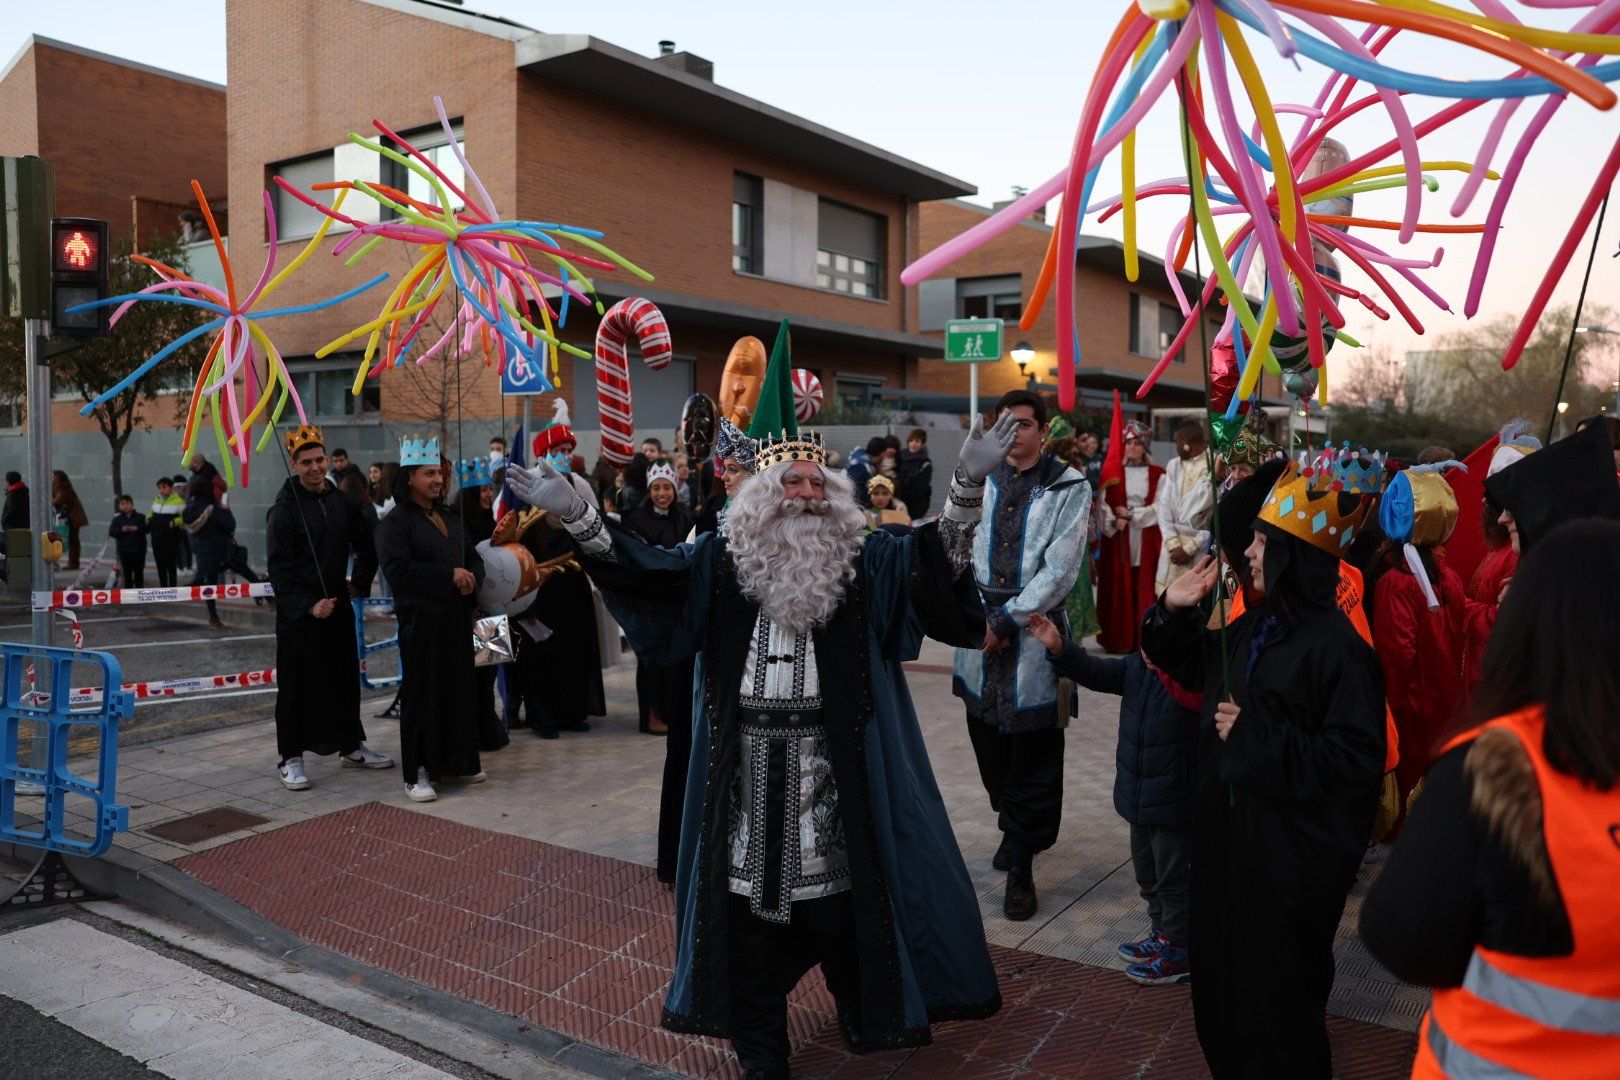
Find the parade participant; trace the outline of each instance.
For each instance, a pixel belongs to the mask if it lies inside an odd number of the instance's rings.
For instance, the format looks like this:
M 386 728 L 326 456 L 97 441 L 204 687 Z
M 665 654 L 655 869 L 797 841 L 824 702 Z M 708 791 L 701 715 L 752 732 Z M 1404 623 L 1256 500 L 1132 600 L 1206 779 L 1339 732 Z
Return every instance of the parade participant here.
M 915 428 L 908 435 L 905 449 L 901 451 L 896 493 L 900 501 L 908 510 L 913 519 L 920 519 L 928 516 L 931 503 L 933 471 L 927 448 L 927 431 L 922 428 Z
M 184 508 L 184 502 L 175 491 L 172 480 L 164 475 L 156 481 L 156 497 L 152 503 L 147 521 L 159 587 L 176 587 L 179 551 L 184 532 L 176 527 Z
M 1281 448 L 1265 434 L 1265 413 L 1255 405 L 1245 417 L 1245 422 L 1221 456 L 1225 469 L 1221 484 L 1223 494 L 1243 479 L 1253 475 L 1263 465 L 1282 456 Z M 1246 528 L 1250 522 L 1246 521 L 1241 524 Z
M 723 491 L 719 496 L 709 501 L 694 523 L 694 532 L 687 538 L 692 541 L 699 534 L 717 532 L 725 514 L 725 506 L 755 470 L 756 443 L 729 421 L 723 418 L 718 423 L 714 452 L 714 458 Z
M 376 527 L 376 553 L 393 591 L 399 627 L 399 649 L 402 678 L 400 694 L 400 734 L 404 777 L 409 799 L 420 802 L 436 800 L 435 782 L 476 783 L 485 779 L 479 765 L 477 723 L 466 716 L 465 703 L 473 698 L 475 679 L 471 646 L 474 597 L 482 574 L 482 560 L 464 538 L 459 519 L 441 513 L 440 500 L 444 487 L 437 438 L 403 438 L 394 488 L 395 507 Z
M 1522 558 L 1539 538 L 1563 522 L 1585 518 L 1620 519 L 1620 486 L 1613 468 L 1612 451 L 1606 429 L 1594 425 L 1507 466 L 1484 481 L 1487 494 L 1503 508 L 1502 524 L 1508 528 L 1512 545 Z
M 1610 520 L 1568 523 L 1537 539 L 1501 606 L 1470 712 L 1477 726 L 1451 741 L 1430 768 L 1403 835 L 1392 851 L 1363 904 L 1359 932 L 1372 956 L 1403 981 L 1436 988 L 1421 1031 L 1413 1076 L 1418 1078 L 1535 1076 L 1563 1080 L 1614 1075 L 1620 1056 L 1620 928 L 1615 901 L 1616 827 L 1620 814 L 1620 690 L 1620 620 L 1620 526 Z
M 807 433 L 762 441 L 758 474 L 737 489 L 721 531 L 673 550 L 650 547 L 607 523 L 544 465 L 530 476 L 525 498 L 562 517 L 638 654 L 663 663 L 696 655 L 699 692 L 676 889 L 676 971 L 664 1005 L 663 1025 L 671 1030 L 730 1038 L 746 1076 L 786 1078 L 790 1047 L 786 995 L 810 967 L 821 962 L 848 1045 L 859 1051 L 916 1046 L 930 1042 L 930 1022 L 991 1016 L 1001 1004 L 977 902 L 928 760 L 901 664 L 916 657 L 924 633 L 959 647 L 979 642 L 984 614 L 968 573 L 971 529 L 979 514 L 985 477 L 1007 457 L 1016 417 L 1006 412 L 988 435 L 977 420 L 963 447 L 942 518 L 903 537 L 867 531 L 849 479 L 826 468 L 820 437 Z
M 1397 770 L 1399 806 L 1404 808 L 1411 793 L 1426 772 L 1444 732 L 1449 728 L 1463 699 L 1462 670 L 1463 634 L 1467 603 L 1460 577 L 1446 564 L 1442 546 L 1453 530 L 1459 513 L 1455 497 L 1438 469 L 1449 461 L 1409 468 L 1381 502 L 1381 516 L 1386 534 L 1408 536 L 1418 562 L 1397 557 L 1403 545 L 1387 539 L 1384 550 L 1392 563 L 1376 582 L 1373 619 L 1374 641 L 1384 673 L 1386 701 L 1395 718 L 1402 754 Z M 1409 524 L 1396 524 L 1391 517 L 1408 517 Z M 1410 491 L 1411 500 L 1395 496 Z
M 1154 502 L 1165 471 L 1150 461 L 1147 452 L 1148 428 L 1134 421 L 1123 427 L 1119 450 L 1111 445 L 1101 471 L 1102 479 L 1097 519 L 1102 535 L 1098 577 L 1099 644 L 1110 653 L 1128 653 L 1136 649 L 1141 617 L 1157 596 L 1154 587 L 1161 543 Z
M 115 501 L 116 512 L 110 523 L 108 533 L 115 542 L 122 580 L 124 588 L 138 589 L 143 587 L 148 526 L 145 518 L 135 512 L 134 500 L 129 496 L 120 494 Z
M 1132 865 L 1140 893 L 1150 909 L 1150 933 L 1139 941 L 1121 943 L 1117 952 L 1129 962 L 1126 975 L 1142 985 L 1170 985 L 1189 981 L 1188 927 L 1190 892 L 1190 831 L 1200 698 L 1167 678 L 1138 651 L 1122 658 L 1095 658 L 1061 632 L 1055 623 L 1038 613 L 1030 617 L 1027 631 L 1045 647 L 1057 674 L 1095 692 L 1121 697 L 1113 798 L 1115 810 L 1128 823 Z
M 1039 642 L 1022 632 L 1032 613 L 1050 613 L 1068 634 L 1065 600 L 1076 579 L 1090 511 L 1090 488 L 1079 473 L 1041 450 L 1048 419 L 1046 401 L 1033 392 L 1021 389 L 1006 392 L 996 404 L 997 425 L 1009 424 L 1015 434 L 1007 458 L 989 473 L 982 526 L 973 542 L 973 574 L 986 604 L 987 622 L 982 648 L 957 650 L 953 666 L 953 693 L 964 701 L 967 725 L 981 779 L 1003 836 L 994 860 L 995 868 L 1007 872 L 1003 912 L 1012 920 L 1030 919 L 1039 906 L 1032 871 L 1033 856 L 1055 844 L 1061 816 L 1064 736 L 1069 704 Z
M 454 468 L 457 490 L 452 510 L 461 523 L 467 545 L 473 548 L 493 535 L 496 524 L 493 511 L 496 490 L 492 479 L 489 458 L 475 458 L 456 462 Z M 479 752 L 495 752 L 506 746 L 510 741 L 505 725 L 495 707 L 495 692 L 502 665 L 491 664 L 474 668 L 474 695 L 468 704 L 477 722 Z
M 589 581 L 583 573 L 570 571 L 548 575 L 536 591 L 532 604 L 512 622 L 519 628 L 515 663 L 507 666 L 509 700 L 521 703 L 523 718 L 513 726 L 527 725 L 537 737 L 549 740 L 559 739 L 561 731 L 588 732 L 591 726 L 586 717 L 607 715 L 596 607 Z M 546 515 L 522 534 L 521 542 L 541 564 L 572 554 L 570 539 L 555 515 Z M 569 455 L 564 448 L 573 435 L 564 426 L 563 436 L 547 454 L 538 452 L 545 444 L 536 436 L 536 460 L 550 462 L 588 505 L 597 506 L 592 485 L 570 470 Z M 514 475 L 508 468 L 509 485 L 515 489 Z
M 320 428 L 301 424 L 284 437 L 293 474 L 284 483 L 267 515 L 268 572 L 276 594 L 276 662 L 278 690 L 275 709 L 279 776 L 290 791 L 311 788 L 303 755 L 339 753 L 341 767 L 391 769 L 393 760 L 368 748 L 360 715 L 357 635 L 350 597 L 367 595 L 377 564 L 372 519 L 327 478 L 328 461 Z
M 656 871 L 660 882 L 672 887 L 675 881 L 687 775 L 690 760 L 692 729 L 693 661 L 688 657 L 674 664 L 655 666 L 637 657 L 637 691 L 642 705 L 643 731 L 667 736 L 660 805 Z M 678 477 L 667 463 L 659 462 L 648 469 L 649 501 L 643 508 L 621 516 L 624 528 L 649 544 L 665 548 L 676 548 L 691 531 L 691 518 L 675 500 Z
M 887 525 L 908 527 L 912 520 L 907 504 L 895 498 L 895 482 L 889 478 L 880 474 L 872 477 L 868 482 L 867 487 L 869 508 L 864 513 L 871 528 L 877 529 Z
M 1219 564 L 1206 557 L 1174 583 L 1144 621 L 1143 648 L 1148 658 L 1180 685 L 1203 692 L 1192 835 L 1191 958 L 1199 971 L 1192 987 L 1197 1035 L 1213 1077 L 1330 1077 L 1332 1067 L 1324 1013 L 1334 974 L 1333 941 L 1346 898 L 1359 870 L 1378 803 L 1386 751 L 1382 677 L 1376 655 L 1336 605 L 1340 559 L 1368 512 L 1366 499 L 1313 485 L 1332 478 L 1291 464 L 1265 499 L 1246 556 L 1255 603 L 1223 629 L 1207 629 L 1202 605 L 1215 583 Z
M 188 501 L 182 515 L 181 526 L 188 534 L 197 568 L 194 585 L 217 585 L 230 557 L 231 538 L 235 530 L 235 519 L 230 510 L 216 501 L 217 488 L 209 481 L 193 481 L 188 487 Z M 212 629 L 222 629 L 224 625 L 218 616 L 217 605 L 213 599 L 207 599 L 206 604 L 209 617 L 208 626 Z
M 1481 496 L 1481 526 L 1486 552 L 1470 578 L 1466 592 L 1469 603 L 1464 628 L 1462 684 L 1467 695 L 1482 676 L 1480 667 L 1506 585 L 1516 571 L 1518 556 L 1506 526 L 1501 520 L 1503 509 L 1486 491 Z M 1527 434 L 1529 421 L 1513 420 L 1502 428 L 1487 467 L 1486 478 L 1492 476 L 1541 448 L 1541 441 Z
M 1177 457 L 1171 460 L 1157 487 L 1154 499 L 1155 516 L 1162 537 L 1156 572 L 1154 596 L 1158 595 L 1186 570 L 1208 546 L 1214 495 L 1203 427 L 1198 422 L 1179 425 L 1174 434 Z

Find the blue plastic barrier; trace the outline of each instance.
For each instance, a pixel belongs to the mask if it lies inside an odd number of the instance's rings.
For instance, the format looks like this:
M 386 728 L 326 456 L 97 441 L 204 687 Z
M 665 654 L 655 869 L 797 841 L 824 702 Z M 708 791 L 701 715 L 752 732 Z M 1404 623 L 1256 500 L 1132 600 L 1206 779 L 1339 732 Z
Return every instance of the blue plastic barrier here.
M 359 662 L 359 676 L 362 688 L 370 690 L 397 685 L 401 679 L 400 675 L 371 679 L 367 669 L 367 656 L 389 648 L 398 649 L 398 634 L 375 642 L 367 642 L 365 635 L 364 608 L 368 606 L 393 606 L 392 598 L 352 598 L 351 602 L 355 617 L 355 624 Z
M 115 802 L 119 721 L 133 715 L 134 695 L 121 689 L 121 667 L 110 653 L 66 648 L 5 644 L 0 646 L 0 720 L 3 725 L 3 754 L 0 758 L 0 840 L 71 855 L 94 857 L 105 853 L 115 833 L 128 829 L 129 809 Z M 99 729 L 99 756 L 95 782 L 86 781 L 68 769 L 69 737 L 75 727 L 93 725 Z M 16 784 L 29 781 L 45 787 L 43 820 L 37 825 L 18 825 Z M 101 700 L 74 707 L 68 699 L 74 666 L 99 668 Z M 94 805 L 91 840 L 68 834 L 67 797 L 82 797 Z M 22 725 L 31 725 L 34 739 L 47 739 L 46 769 L 42 771 L 22 765 L 19 755 Z

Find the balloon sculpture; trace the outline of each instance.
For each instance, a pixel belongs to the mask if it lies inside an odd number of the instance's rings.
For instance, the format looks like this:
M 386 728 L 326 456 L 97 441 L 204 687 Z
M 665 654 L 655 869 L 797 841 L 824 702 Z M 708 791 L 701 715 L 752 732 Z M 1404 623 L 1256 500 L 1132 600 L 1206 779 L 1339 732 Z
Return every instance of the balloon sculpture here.
M 746 336 L 737 340 L 730 351 L 723 371 L 719 397 L 720 417 L 746 430 L 762 392 L 768 363 L 768 353 L 762 341 L 758 337 Z
M 603 459 L 617 466 L 627 465 L 635 454 L 633 408 L 630 388 L 627 343 L 631 335 L 637 339 L 645 364 L 654 371 L 667 367 L 672 357 L 672 344 L 668 325 L 661 311 L 651 302 L 641 298 L 628 298 L 617 303 L 601 318 L 596 338 L 596 367 Z
M 1605 83 L 1620 77 L 1620 62 L 1599 60 L 1620 53 L 1620 5 L 1592 0 L 1547 0 L 1535 6 L 1592 8 L 1567 32 L 1521 24 L 1499 0 L 1480 0 L 1481 15 L 1425 0 L 1143 0 L 1127 7 L 1106 46 L 1081 114 L 1068 166 L 1021 198 L 906 267 L 901 281 L 912 286 L 1016 224 L 1055 196 L 1062 195 L 1061 211 L 1022 326 L 1029 329 L 1056 281 L 1060 408 L 1073 408 L 1078 343 L 1074 289 L 1077 238 L 1086 213 L 1123 216 L 1128 277 L 1137 278 L 1136 210 L 1140 198 L 1187 195 L 1192 210 L 1168 238 L 1166 271 L 1187 321 L 1138 393 L 1145 393 L 1177 354 L 1219 289 L 1228 311 L 1218 341 L 1236 349 L 1241 378 L 1224 407 L 1228 418 L 1254 393 L 1261 369 L 1290 364 L 1288 386 L 1302 398 L 1314 393 L 1334 337 L 1353 345 L 1336 304 L 1348 296 L 1387 319 L 1381 302 L 1340 282 L 1335 254 L 1356 266 L 1416 333 L 1424 327 L 1384 271 L 1391 271 L 1443 311 L 1451 307 L 1414 273 L 1439 263 L 1443 250 L 1426 260 L 1397 257 L 1348 231 L 1352 228 L 1394 231 L 1403 244 L 1420 232 L 1482 234 L 1463 313 L 1475 314 L 1503 213 L 1525 159 L 1550 118 L 1571 94 L 1605 110 L 1617 99 Z M 1472 80 L 1400 70 L 1378 61 L 1379 54 L 1402 32 L 1450 42 L 1505 60 L 1515 68 L 1501 78 Z M 1187 174 L 1138 185 L 1133 172 L 1137 125 L 1174 83 L 1182 120 L 1178 141 Z M 1307 56 L 1330 71 L 1310 105 L 1274 101 L 1255 63 L 1244 28 L 1263 34 L 1282 57 Z M 1511 367 L 1620 164 L 1617 142 L 1527 310 L 1503 367 Z M 1466 174 L 1450 212 L 1462 215 L 1485 180 L 1500 180 L 1483 223 L 1448 225 L 1420 222 L 1421 196 L 1441 171 Z M 1495 114 L 1473 162 L 1422 159 L 1417 141 L 1468 113 L 1494 102 Z M 1340 124 L 1376 105 L 1387 117 L 1393 137 L 1354 156 L 1328 137 Z M 1354 217 L 1348 199 L 1358 192 L 1403 187 L 1405 207 L 1398 221 Z M 1542 99 L 1500 174 L 1489 168 L 1510 117 L 1530 97 Z M 1183 295 L 1177 273 L 1186 265 L 1195 233 L 1215 276 L 1194 300 Z M 1120 147 L 1121 195 L 1092 205 L 1091 194 L 1105 158 Z M 1406 94 L 1451 99 L 1453 103 L 1414 123 L 1402 99 Z M 1239 285 L 1257 267 L 1264 296 L 1258 313 Z M 1232 71 L 1254 121 L 1253 135 L 1239 120 Z M 1284 140 L 1278 115 L 1301 117 L 1293 140 Z M 1215 219 L 1236 216 L 1223 239 Z M 1344 27 L 1341 18 L 1367 25 L 1359 35 Z M 1370 92 L 1351 101 L 1357 82 L 1369 84 Z
M 798 422 L 802 424 L 812 421 L 821 409 L 824 398 L 822 385 L 818 377 L 807 369 L 797 368 L 792 370 L 791 379 L 795 411 Z
M 136 302 L 157 302 L 195 306 L 218 316 L 172 341 L 82 408 L 85 416 L 135 383 L 192 340 L 215 333 L 194 388 L 182 438 L 182 461 L 194 450 L 199 417 L 206 411 L 214 429 L 227 482 L 234 483 L 233 457 L 240 465 L 243 485 L 248 481 L 253 426 L 269 413 L 256 449 L 262 450 L 290 399 L 300 424 L 309 420 L 285 363 L 261 323 L 270 319 L 323 310 L 372 288 L 387 278 L 386 273 L 320 302 L 264 311 L 258 306 L 296 271 L 320 245 L 331 223 L 325 219 L 299 254 L 279 273 L 275 273 L 279 236 L 271 194 L 263 193 L 268 242 L 266 265 L 253 289 L 243 292 L 237 287 L 225 244 L 200 183 L 194 179 L 191 186 L 218 253 L 226 283 L 225 290 L 193 279 L 174 268 L 137 253 L 131 258 L 155 271 L 160 281 L 138 291 L 68 308 L 67 314 L 118 304 L 108 323 L 113 327 Z

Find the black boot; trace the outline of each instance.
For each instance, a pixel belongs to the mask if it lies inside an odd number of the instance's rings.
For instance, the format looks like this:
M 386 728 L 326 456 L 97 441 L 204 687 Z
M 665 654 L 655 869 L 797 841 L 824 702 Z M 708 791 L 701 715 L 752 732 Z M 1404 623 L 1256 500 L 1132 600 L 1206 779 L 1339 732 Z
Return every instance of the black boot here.
M 1003 838 L 992 860 L 993 869 L 1002 872 L 1007 872 L 1013 868 L 1016 856 L 1016 845 L 1012 838 L 1004 834 Z
M 1027 855 L 1008 871 L 1004 904 L 1004 914 L 1011 921 L 1023 921 L 1030 919 L 1038 910 L 1038 900 L 1033 882 L 1032 861 Z

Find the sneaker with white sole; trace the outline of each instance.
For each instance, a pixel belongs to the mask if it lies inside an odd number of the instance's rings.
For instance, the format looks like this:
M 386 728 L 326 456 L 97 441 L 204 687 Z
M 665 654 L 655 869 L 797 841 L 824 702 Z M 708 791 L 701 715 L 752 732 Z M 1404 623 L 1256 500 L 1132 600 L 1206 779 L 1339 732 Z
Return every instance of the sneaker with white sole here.
M 441 783 L 450 784 L 469 785 L 482 783 L 487 779 L 487 775 L 483 770 L 475 774 L 458 776 L 445 776 L 441 778 Z
M 370 749 L 366 744 L 361 743 L 355 751 L 339 755 L 341 766 L 346 768 L 391 769 L 395 764 L 392 758 Z
M 17 781 L 14 786 L 14 793 L 18 796 L 43 796 L 47 793 L 45 786 L 34 781 Z
M 292 757 L 283 762 L 279 769 L 281 781 L 288 790 L 306 790 L 312 787 L 312 783 L 305 772 L 302 757 Z
M 419 768 L 415 783 L 407 785 L 407 795 L 410 800 L 416 802 L 428 802 L 437 800 L 437 794 L 431 783 L 426 768 Z

